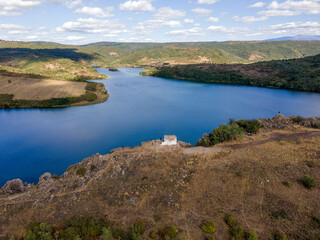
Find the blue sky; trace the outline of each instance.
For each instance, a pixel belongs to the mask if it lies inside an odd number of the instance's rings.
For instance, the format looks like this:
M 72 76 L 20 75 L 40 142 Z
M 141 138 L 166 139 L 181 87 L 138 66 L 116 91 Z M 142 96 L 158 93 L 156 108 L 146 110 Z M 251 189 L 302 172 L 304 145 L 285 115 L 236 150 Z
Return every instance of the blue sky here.
M 320 35 L 320 0 L 285 0 L 271 1 L 237 0 L 117 0 L 110 1 L 101 0 L 0 0 L 0 39 L 7 40 L 38 41 L 51 41 L 68 44 L 82 44 L 101 41 L 160 42 L 189 41 L 218 41 L 241 40 L 261 40 L 283 36 L 306 35 Z

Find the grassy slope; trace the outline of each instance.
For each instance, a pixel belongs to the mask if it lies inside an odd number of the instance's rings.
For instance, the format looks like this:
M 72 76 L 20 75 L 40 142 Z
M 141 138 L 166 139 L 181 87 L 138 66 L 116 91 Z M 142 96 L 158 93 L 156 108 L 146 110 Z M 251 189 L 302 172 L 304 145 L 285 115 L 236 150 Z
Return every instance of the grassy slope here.
M 127 229 L 138 217 L 145 220 L 147 228 L 144 239 L 148 239 L 149 232 L 160 228 L 169 223 L 175 223 L 179 228 L 179 232 L 191 239 L 206 239 L 199 226 L 203 220 L 215 221 L 217 229 L 214 235 L 215 239 L 230 239 L 230 229 L 223 220 L 227 214 L 232 214 L 245 229 L 256 232 L 260 239 L 274 239 L 273 234 L 278 230 L 285 232 L 289 239 L 319 239 L 320 227 L 312 218 L 320 218 L 320 193 L 319 186 L 312 190 L 306 189 L 301 183 L 302 177 L 307 174 L 315 177 L 316 181 L 320 183 L 319 147 L 320 137 L 279 140 L 258 145 L 252 144 L 242 148 L 199 154 L 188 154 L 178 149 L 160 149 L 150 142 L 136 148 L 119 149 L 106 156 L 95 155 L 68 169 L 66 174 L 59 179 L 51 178 L 30 189 L 25 193 L 9 196 L 0 195 L 0 237 L 13 235 L 20 236 L 25 234 L 25 227 L 29 221 L 47 222 L 59 227 L 72 216 L 107 216 L 119 228 Z M 273 136 L 312 131 L 295 125 L 291 130 L 263 130 L 257 135 L 233 143 L 253 143 Z M 80 168 L 85 169 L 83 176 L 77 173 Z
M 168 67 L 159 67 L 161 68 L 151 70 L 143 75 L 149 75 L 161 77 L 203 82 L 213 83 L 236 84 L 256 86 L 276 88 L 281 88 L 302 91 L 320 92 L 320 55 L 317 55 L 300 59 L 271 61 L 267 62 L 260 62 L 252 64 L 240 64 L 218 65 L 210 64 L 184 65 Z

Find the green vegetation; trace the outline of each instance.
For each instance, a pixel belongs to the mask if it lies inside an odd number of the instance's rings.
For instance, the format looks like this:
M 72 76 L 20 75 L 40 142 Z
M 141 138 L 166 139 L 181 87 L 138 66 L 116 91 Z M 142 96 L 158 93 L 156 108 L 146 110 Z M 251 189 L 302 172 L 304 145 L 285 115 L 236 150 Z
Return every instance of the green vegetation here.
M 86 87 L 84 88 L 88 91 L 96 91 L 97 89 L 97 87 L 98 83 L 92 82 L 88 82 Z
M 244 129 L 247 133 L 255 133 L 260 129 L 260 125 L 258 121 L 259 120 L 248 120 L 243 119 L 236 121 L 236 124 L 240 127 Z
M 59 177 L 61 176 L 56 175 L 58 174 L 53 174 L 51 177 L 51 178 L 56 180 L 61 178 Z
M 214 223 L 211 221 L 207 220 L 205 221 L 201 224 L 201 228 L 203 231 L 203 232 L 211 234 L 215 233 L 216 229 L 216 227 L 215 223 Z
M 105 78 L 105 76 L 96 72 L 91 66 L 109 68 L 125 66 L 146 66 L 156 64 L 162 64 L 166 67 L 171 61 L 188 64 L 200 62 L 213 63 L 220 64 L 225 63 L 229 64 L 236 63 L 252 63 L 252 62 L 300 58 L 307 56 L 312 56 L 320 53 L 320 45 L 319 41 L 292 41 L 270 42 L 215 42 L 171 43 L 123 43 L 103 42 L 79 46 L 70 46 L 53 43 L 27 42 L 18 42 L 2 41 L 0 48 L 0 65 L 4 68 L 12 72 L 28 73 L 35 74 L 55 79 L 76 80 Z
M 83 167 L 81 167 L 77 169 L 76 174 L 81 175 L 79 176 L 84 176 L 86 172 L 86 169 Z
M 283 185 L 287 187 L 291 187 L 291 183 L 287 181 L 285 181 L 284 180 Z
M 157 235 L 157 232 L 153 230 L 153 231 L 150 232 L 149 235 L 150 238 L 155 239 Z
M 143 220 L 140 219 L 136 221 L 132 226 L 132 232 L 137 234 L 138 235 L 142 235 L 145 231 L 145 224 Z
M 247 240 L 258 240 L 258 238 L 257 234 L 252 231 L 245 231 L 243 227 L 241 225 L 237 225 L 236 221 L 234 217 L 230 215 L 228 215 L 225 217 L 225 221 L 230 228 L 230 233 L 232 237 L 232 239 L 240 239 L 244 238 Z
M 158 233 L 161 239 L 169 240 L 173 239 L 177 236 L 179 231 L 177 227 L 175 226 L 176 225 L 170 224 L 166 226 L 165 227 L 158 230 Z
M 288 239 L 285 233 L 279 230 L 277 230 L 274 234 L 274 240 L 287 240 Z
M 314 177 L 307 175 L 306 175 L 302 178 L 302 182 L 305 187 L 309 189 L 314 189 L 316 186 L 316 179 L 315 181 Z
M 282 210 L 273 211 L 272 214 L 271 214 L 273 218 L 278 219 L 283 219 L 287 217 L 287 214 L 285 210 L 281 209 Z
M 200 140 L 196 145 L 205 146 L 210 146 L 227 141 L 234 140 L 244 135 L 244 129 L 240 127 L 237 123 L 233 122 L 234 123 L 222 124 L 217 128 L 213 130 L 212 131 L 208 136 L 209 137 Z
M 13 99 L 14 95 L 10 94 L 0 94 L 0 109 L 17 108 L 44 108 L 65 107 L 69 106 L 83 102 L 92 102 L 96 101 L 99 97 L 95 93 L 99 92 L 108 98 L 108 93 L 101 90 L 104 89 L 104 85 L 101 83 L 92 82 L 88 82 L 86 88 L 86 93 L 78 97 L 53 98 L 45 100 L 27 100 Z
M 0 108 L 4 109 L 11 108 L 44 108 L 63 107 L 70 106 L 73 104 L 79 103 L 83 101 L 87 101 L 92 102 L 96 100 L 97 100 L 97 95 L 94 93 L 90 92 L 86 92 L 86 93 L 78 97 L 55 98 L 53 98 L 46 100 L 14 100 L 12 94 L 0 94 Z
M 212 65 L 207 64 L 189 65 L 184 65 L 168 67 L 160 67 L 155 70 L 145 73 L 153 76 L 174 79 L 178 79 L 190 81 L 213 83 L 246 85 L 264 87 L 287 89 L 301 91 L 320 92 L 320 55 L 308 57 L 302 59 L 284 60 L 265 62 L 261 62 L 252 64 L 236 65 Z
M 110 228 L 111 227 L 103 227 L 102 230 L 102 239 L 104 240 L 108 240 L 112 239 L 112 232 Z
M 258 238 L 257 234 L 252 231 L 248 231 L 250 232 L 245 232 L 245 239 L 248 240 L 258 240 Z

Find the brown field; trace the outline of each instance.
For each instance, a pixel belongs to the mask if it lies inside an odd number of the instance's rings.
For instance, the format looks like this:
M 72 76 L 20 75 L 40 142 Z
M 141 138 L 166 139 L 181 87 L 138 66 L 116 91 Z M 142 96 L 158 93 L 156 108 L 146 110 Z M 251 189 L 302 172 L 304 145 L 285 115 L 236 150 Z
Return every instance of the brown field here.
M 23 77 L 19 77 L 1 76 L 0 81 L 0 94 L 14 94 L 14 99 L 37 100 L 41 100 L 53 98 L 59 98 L 68 97 L 75 96 L 73 97 L 79 96 L 85 93 L 86 82 L 78 82 L 64 81 L 44 79 L 36 79 Z

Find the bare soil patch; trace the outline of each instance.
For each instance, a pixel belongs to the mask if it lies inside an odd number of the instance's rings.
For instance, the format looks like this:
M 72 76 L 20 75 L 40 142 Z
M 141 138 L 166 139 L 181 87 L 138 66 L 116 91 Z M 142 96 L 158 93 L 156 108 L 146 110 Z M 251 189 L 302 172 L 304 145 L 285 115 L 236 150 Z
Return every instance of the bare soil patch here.
M 36 79 L 20 77 L 12 77 L 6 76 L 0 78 L 0 94 L 14 94 L 14 99 L 37 100 L 41 100 L 53 98 L 76 97 L 81 95 L 85 93 L 86 82 L 78 82 L 64 81 L 44 79 Z

